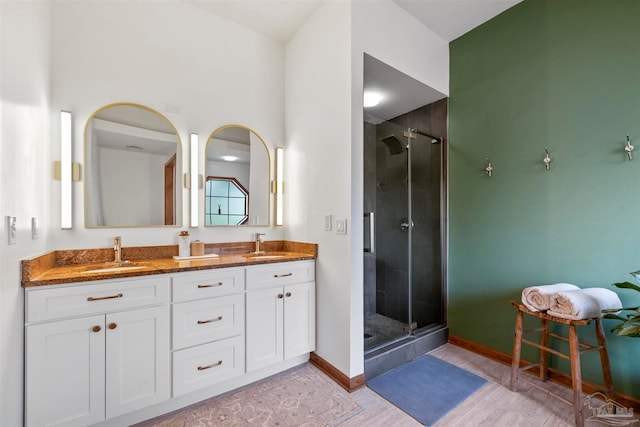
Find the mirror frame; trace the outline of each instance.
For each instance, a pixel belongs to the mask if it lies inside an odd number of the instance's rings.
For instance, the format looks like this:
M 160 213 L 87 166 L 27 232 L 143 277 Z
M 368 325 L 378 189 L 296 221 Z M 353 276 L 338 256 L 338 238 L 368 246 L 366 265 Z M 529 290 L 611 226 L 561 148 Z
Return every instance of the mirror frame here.
M 267 192 L 267 220 L 266 224 L 252 224 L 230 225 L 206 225 L 206 189 L 204 183 L 202 196 L 200 199 L 202 202 L 203 207 L 202 211 L 203 227 L 270 227 L 271 223 L 271 188 L 272 176 L 271 153 L 268 146 L 260 135 L 253 129 L 243 125 L 237 124 L 228 124 L 219 127 L 210 133 L 204 145 L 203 153 L 202 168 L 204 180 L 205 182 L 208 175 L 207 167 L 207 148 L 210 142 L 216 133 L 228 128 L 240 128 L 248 131 L 256 136 L 263 145 L 267 154 L 268 170 L 267 183 L 264 185 Z M 249 188 L 250 198 L 253 191 L 251 188 Z
M 83 202 L 83 218 L 84 228 L 91 229 L 116 228 L 173 228 L 182 227 L 185 221 L 184 214 L 184 208 L 185 198 L 182 184 L 184 172 L 184 151 L 182 141 L 180 134 L 175 126 L 167 117 L 158 111 L 145 105 L 131 102 L 115 102 L 103 106 L 94 111 L 86 120 L 83 135 L 83 143 L 84 173 L 85 177 L 84 181 Z M 96 115 L 109 108 L 123 106 L 138 107 L 155 114 L 162 118 L 171 128 L 174 132 L 177 138 L 176 159 L 178 159 L 177 153 L 180 153 L 180 173 L 176 175 L 176 192 L 182 190 L 181 204 L 175 206 L 176 212 L 181 208 L 180 221 L 172 225 L 157 224 L 137 225 L 87 225 L 87 203 L 89 191 L 86 178 L 88 168 L 87 149 L 87 133 L 90 124 Z

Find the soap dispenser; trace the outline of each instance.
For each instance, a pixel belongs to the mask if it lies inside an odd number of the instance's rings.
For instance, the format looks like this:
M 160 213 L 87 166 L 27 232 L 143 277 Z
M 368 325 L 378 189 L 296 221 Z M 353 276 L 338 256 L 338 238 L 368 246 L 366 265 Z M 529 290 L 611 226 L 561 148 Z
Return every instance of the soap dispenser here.
M 190 256 L 190 235 L 188 231 L 181 231 L 178 237 L 178 252 L 179 257 L 186 257 Z

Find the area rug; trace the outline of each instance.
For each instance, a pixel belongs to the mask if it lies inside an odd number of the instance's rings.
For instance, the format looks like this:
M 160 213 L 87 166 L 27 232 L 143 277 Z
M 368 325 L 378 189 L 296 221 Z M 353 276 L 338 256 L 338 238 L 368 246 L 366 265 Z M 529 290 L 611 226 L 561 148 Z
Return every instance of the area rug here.
M 138 424 L 135 427 L 152 427 L 259 426 L 295 427 L 300 426 L 330 426 L 337 420 L 361 407 L 351 399 L 345 391 L 310 364 L 306 364 L 301 367 L 291 370 L 227 394 L 209 399 L 185 408 L 179 411 Z
M 435 357 L 430 355 L 426 355 L 386 373 L 367 382 L 367 386 L 424 425 L 431 426 L 447 413 L 485 384 L 487 380 Z

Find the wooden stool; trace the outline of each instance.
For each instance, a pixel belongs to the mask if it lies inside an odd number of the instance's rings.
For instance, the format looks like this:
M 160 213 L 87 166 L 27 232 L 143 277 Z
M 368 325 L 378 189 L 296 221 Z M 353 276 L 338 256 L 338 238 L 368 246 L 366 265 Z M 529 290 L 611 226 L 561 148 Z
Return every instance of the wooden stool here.
M 543 312 L 533 312 L 521 303 L 511 301 L 510 303 L 518 309 L 515 327 L 515 335 L 510 386 L 511 391 L 516 391 L 520 372 L 539 366 L 540 381 L 546 381 L 550 372 L 559 372 L 548 366 L 549 354 L 550 353 L 571 361 L 571 375 L 573 394 L 573 402 L 551 393 L 555 397 L 573 406 L 575 414 L 575 422 L 577 427 L 582 427 L 584 423 L 582 393 L 582 384 L 580 358 L 582 354 L 592 351 L 599 351 L 606 390 L 604 391 L 608 398 L 613 398 L 613 384 L 609 359 L 606 346 L 606 340 L 600 317 L 578 320 L 571 320 L 549 315 Z M 593 320 L 595 324 L 596 336 L 598 345 L 594 346 L 579 342 L 576 327 L 589 325 Z M 540 352 L 540 361 L 520 368 L 521 351 L 522 343 L 538 348 Z M 549 344 L 549 337 L 557 338 L 569 343 L 570 352 L 569 356 L 551 348 Z M 523 313 L 541 319 L 541 327 L 535 329 L 523 331 Z M 569 326 L 569 338 L 549 332 L 549 321 Z M 523 338 L 524 334 L 541 332 L 540 344 Z M 524 378 L 520 378 L 533 386 L 548 392 L 539 385 Z

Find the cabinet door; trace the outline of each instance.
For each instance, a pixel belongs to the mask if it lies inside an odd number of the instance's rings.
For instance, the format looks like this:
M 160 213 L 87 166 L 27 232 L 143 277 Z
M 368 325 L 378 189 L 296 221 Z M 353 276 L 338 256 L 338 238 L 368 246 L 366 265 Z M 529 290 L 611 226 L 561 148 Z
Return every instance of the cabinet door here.
M 246 365 L 247 373 L 283 360 L 283 289 L 279 287 L 256 291 L 246 292 Z
M 68 426 L 85 426 L 105 419 L 105 379 L 104 374 L 105 352 L 105 342 L 104 315 L 94 316 L 26 326 L 25 376 L 26 397 L 25 408 L 26 425 L 30 427 L 63 425 Z
M 168 399 L 170 391 L 169 384 L 170 375 L 169 352 L 169 307 L 163 306 L 107 314 L 106 319 L 106 414 L 108 418 L 123 414 Z
M 286 359 L 307 353 L 315 350 L 315 282 L 301 284 L 284 286 L 284 358 Z

